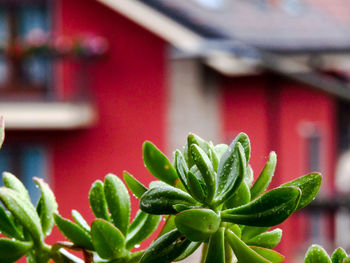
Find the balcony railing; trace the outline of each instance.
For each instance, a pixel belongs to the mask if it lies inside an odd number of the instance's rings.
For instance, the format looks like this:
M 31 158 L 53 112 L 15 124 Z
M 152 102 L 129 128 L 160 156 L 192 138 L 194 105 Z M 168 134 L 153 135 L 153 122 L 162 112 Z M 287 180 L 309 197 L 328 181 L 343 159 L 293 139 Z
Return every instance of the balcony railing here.
M 12 43 L 0 46 L 0 63 L 8 69 L 7 75 L 1 79 L 1 65 L 0 66 L 0 114 L 5 116 L 8 129 L 69 129 L 89 127 L 96 122 L 97 114 L 90 93 L 87 79 L 90 74 L 87 65 L 96 59 L 106 54 L 107 44 L 103 38 L 92 36 L 73 38 L 59 38 L 53 41 L 45 38 L 37 39 L 23 43 Z M 67 97 L 63 91 L 65 87 L 59 86 L 60 78 L 65 77 L 67 70 L 63 69 L 69 65 L 69 74 L 71 78 L 69 90 L 71 95 Z M 30 72 L 32 66 L 37 67 L 36 72 Z

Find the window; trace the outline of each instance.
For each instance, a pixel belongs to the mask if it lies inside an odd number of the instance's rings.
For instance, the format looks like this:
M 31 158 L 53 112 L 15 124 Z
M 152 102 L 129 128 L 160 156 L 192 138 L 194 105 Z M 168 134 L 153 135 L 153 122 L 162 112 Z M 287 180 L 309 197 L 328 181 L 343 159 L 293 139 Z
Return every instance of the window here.
M 39 190 L 35 187 L 35 183 L 33 182 L 32 177 L 38 177 L 42 178 L 47 179 L 47 152 L 45 147 L 41 145 L 29 145 L 21 146 L 13 144 L 14 145 L 4 145 L 0 152 L 0 171 L 1 173 L 5 171 L 10 172 L 17 176 L 24 184 L 27 188 L 29 192 L 31 198 L 34 204 L 39 200 L 40 194 Z
M 0 56 L 0 90 L 2 94 L 6 94 L 36 92 L 40 94 L 44 93 L 47 89 L 50 83 L 51 71 L 51 66 L 48 58 L 42 55 L 31 55 L 25 56 L 22 47 L 27 43 L 31 41 L 39 41 L 48 36 L 50 30 L 50 26 L 48 10 L 48 4 L 44 1 L 35 0 L 35 2 L 27 3 L 31 1 L 8 1 L 0 4 L 0 44 L 3 50 Z

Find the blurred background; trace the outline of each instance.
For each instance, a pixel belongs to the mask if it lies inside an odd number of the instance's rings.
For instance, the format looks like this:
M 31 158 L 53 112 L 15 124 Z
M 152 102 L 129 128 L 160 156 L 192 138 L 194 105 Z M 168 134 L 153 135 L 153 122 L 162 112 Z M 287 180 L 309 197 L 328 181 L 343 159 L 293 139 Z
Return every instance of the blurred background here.
M 6 123 L 6 140 L 0 155 L 0 171 L 9 171 L 20 177 L 29 189 L 34 203 L 39 197 L 31 178 L 37 176 L 45 178 L 56 192 L 60 213 L 69 218 L 71 209 L 77 208 L 87 218 L 92 219 L 87 198 L 89 189 L 94 180 L 103 178 L 108 171 L 120 175 L 125 168 L 147 185 L 152 179 L 142 164 L 141 147 L 144 140 L 149 139 L 171 158 L 173 150 L 185 144 L 188 132 L 192 132 L 215 143 L 229 143 L 241 130 L 251 137 L 252 151 L 251 165 L 257 177 L 263 167 L 271 150 L 277 151 L 278 164 L 272 187 L 313 171 L 321 171 L 324 176 L 323 186 L 318 197 L 309 208 L 299 212 L 282 225 L 285 237 L 277 249 L 287 256 L 287 263 L 301 262 L 307 246 L 315 242 L 326 247 L 329 252 L 338 245 L 350 250 L 350 217 L 349 213 L 350 167 L 350 1 L 344 0 L 73 0 L 0 0 L 0 115 L 4 115 Z

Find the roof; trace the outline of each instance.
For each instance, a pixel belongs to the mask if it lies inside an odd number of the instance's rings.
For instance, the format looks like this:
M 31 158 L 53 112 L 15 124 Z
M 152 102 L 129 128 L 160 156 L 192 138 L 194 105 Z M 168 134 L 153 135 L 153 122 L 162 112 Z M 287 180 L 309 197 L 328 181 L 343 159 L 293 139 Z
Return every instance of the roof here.
M 261 67 L 291 78 L 328 93 L 350 101 L 350 89 L 347 84 L 323 76 L 318 70 L 306 63 L 311 58 L 306 57 L 303 61 L 293 60 L 290 55 L 310 54 L 323 55 L 329 61 L 329 53 L 340 53 L 341 64 L 348 59 L 344 54 L 350 55 L 350 23 L 346 19 L 346 15 L 335 9 L 329 9 L 333 2 L 338 2 L 350 9 L 350 3 L 345 0 L 320 0 L 322 4 L 318 4 L 317 0 L 96 0 L 101 2 L 164 39 L 178 49 L 191 55 L 201 57 L 204 62 L 222 74 L 231 75 L 254 74 L 260 71 Z M 335 61 L 339 64 L 339 54 Z
M 138 0 L 157 9 L 190 28 L 207 38 L 233 39 L 242 41 L 246 44 L 265 50 L 290 52 L 336 50 L 350 50 L 350 24 L 344 23 L 344 19 L 349 17 L 350 3 L 346 0 L 338 0 L 338 6 L 333 5 L 333 0 L 320 0 L 323 4 L 319 5 L 317 0 L 302 1 L 298 0 L 273 1 L 263 0 L 210 0 L 211 3 L 217 2 L 216 6 L 208 6 L 209 0 Z

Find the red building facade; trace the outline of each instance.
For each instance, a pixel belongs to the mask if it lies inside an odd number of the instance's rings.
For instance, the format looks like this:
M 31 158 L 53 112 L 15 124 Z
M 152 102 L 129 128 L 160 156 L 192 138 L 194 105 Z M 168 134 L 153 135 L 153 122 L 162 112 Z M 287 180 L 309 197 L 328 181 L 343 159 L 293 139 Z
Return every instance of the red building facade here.
M 126 169 L 146 184 L 152 180 L 142 163 L 141 147 L 144 140 L 150 140 L 170 156 L 174 140 L 168 128 L 181 124 L 182 114 L 171 117 L 174 110 L 170 105 L 173 96 L 171 82 L 172 75 L 169 36 L 164 37 L 152 26 L 138 24 L 137 19 L 133 19 L 93 0 L 60 0 L 51 2 L 48 8 L 52 37 L 64 36 L 72 38 L 86 33 L 102 37 L 108 42 L 108 52 L 100 58 L 87 63 L 83 60 L 61 60 L 52 64 L 52 84 L 50 88 L 51 98 L 30 98 L 30 91 L 21 92 L 20 96 L 0 94 L 0 114 L 4 114 L 8 123 L 4 150 L 9 152 L 0 163 L 0 167 L 7 169 L 14 152 L 23 152 L 24 157 L 12 162 L 24 168 L 14 172 L 22 173 L 22 178 L 27 184 L 29 175 L 36 175 L 35 168 L 50 182 L 56 195 L 60 213 L 66 217 L 70 217 L 70 211 L 77 208 L 88 219 L 92 219 L 87 197 L 90 186 L 97 179 L 101 179 L 109 172 L 119 175 Z M 250 136 L 252 145 L 252 157 L 251 164 L 257 176 L 260 172 L 271 150 L 277 151 L 278 164 L 273 187 L 316 169 L 324 174 L 323 195 L 332 195 L 334 191 L 334 178 L 337 147 L 337 106 L 338 100 L 335 96 L 298 82 L 270 73 L 249 74 L 243 77 L 232 76 L 202 65 L 204 61 L 195 59 L 194 65 L 206 68 L 206 73 L 198 73 L 198 84 L 214 89 L 216 95 L 210 109 L 217 112 L 214 123 L 208 118 L 201 127 L 215 125 L 214 132 L 218 136 L 212 140 L 228 142 L 239 132 L 244 131 Z M 289 258 L 293 258 L 307 242 L 326 238 L 331 241 L 334 237 L 332 216 L 327 217 L 320 223 L 314 218 L 307 218 L 299 213 L 283 225 L 284 237 L 280 250 Z M 64 121 L 51 125 L 50 119 L 33 119 L 33 125 L 23 126 L 20 121 L 28 106 L 35 105 L 40 112 L 51 112 L 53 103 L 56 107 L 54 113 Z M 83 103 L 92 113 L 82 125 L 81 118 L 71 120 L 61 114 L 67 105 L 80 107 Z M 205 129 L 192 126 L 190 121 L 181 128 L 185 133 L 193 131 L 206 134 Z M 315 219 L 326 232 L 316 236 L 310 226 Z M 191 85 L 189 81 L 183 94 L 190 93 Z M 211 85 L 207 85 L 208 73 L 214 80 Z M 27 145 L 32 146 L 33 152 L 21 149 Z M 22 110 L 14 111 L 13 106 L 18 106 Z M 200 112 L 194 105 L 192 110 Z M 33 159 L 25 156 L 38 156 Z M 193 73 L 189 71 L 184 77 Z M 54 237 L 59 235 L 56 231 Z

